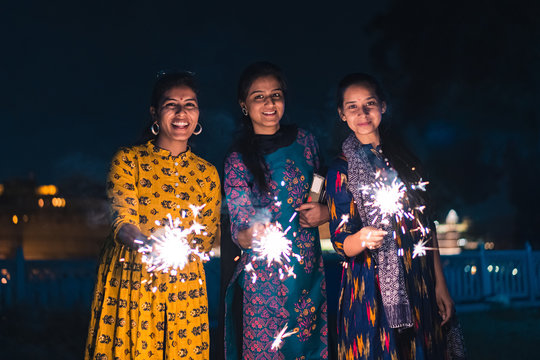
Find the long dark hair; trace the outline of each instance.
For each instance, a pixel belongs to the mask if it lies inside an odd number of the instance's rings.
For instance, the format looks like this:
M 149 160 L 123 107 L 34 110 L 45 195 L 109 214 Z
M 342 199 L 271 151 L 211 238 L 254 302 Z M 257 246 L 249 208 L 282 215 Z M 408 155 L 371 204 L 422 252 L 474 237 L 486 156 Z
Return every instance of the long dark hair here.
M 256 183 L 263 192 L 268 189 L 267 180 L 265 174 L 267 169 L 267 165 L 257 143 L 256 138 L 251 119 L 248 115 L 242 114 L 240 131 L 232 149 L 240 153 L 244 163 L 253 176 Z M 262 77 L 272 76 L 278 81 L 283 92 L 286 96 L 287 87 L 285 78 L 280 68 L 274 64 L 267 62 L 256 62 L 245 68 L 240 77 L 237 90 L 237 97 L 239 102 L 244 102 L 247 100 L 249 89 L 255 80 Z
M 177 71 L 179 72 L 161 73 L 159 74 L 154 84 L 151 95 L 150 102 L 150 106 L 155 108 L 157 112 L 159 108 L 160 102 L 166 92 L 172 88 L 184 86 L 190 88 L 198 97 L 198 88 L 194 74 L 188 71 Z M 157 137 L 151 131 L 151 126 L 155 120 L 150 116 L 150 121 L 145 127 L 142 134 L 136 144 L 142 144 Z
M 408 189 L 409 200 L 416 205 L 427 205 L 428 201 L 428 197 L 426 193 L 422 191 L 410 190 L 412 185 L 424 178 L 424 170 L 419 160 L 409 149 L 393 129 L 383 120 L 379 127 L 379 131 L 381 146 L 384 155 L 389 161 L 392 166 L 397 172 L 400 179 L 404 182 Z M 363 73 L 354 73 L 346 76 L 339 82 L 337 92 L 337 104 L 339 109 L 343 110 L 344 93 L 350 86 L 355 85 L 362 86 L 370 90 L 376 96 L 380 103 L 387 104 L 387 98 L 385 93 L 377 80 L 370 75 Z

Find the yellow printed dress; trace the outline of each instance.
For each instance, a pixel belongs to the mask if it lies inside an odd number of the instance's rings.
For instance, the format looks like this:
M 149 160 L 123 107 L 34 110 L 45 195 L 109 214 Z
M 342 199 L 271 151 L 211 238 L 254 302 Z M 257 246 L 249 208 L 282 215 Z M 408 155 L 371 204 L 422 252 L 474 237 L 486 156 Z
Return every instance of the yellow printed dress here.
M 142 359 L 209 359 L 209 335 L 208 306 L 205 275 L 202 262 L 197 258 L 176 273 L 147 272 L 139 253 L 126 247 L 115 238 L 121 226 L 128 223 L 138 226 L 144 235 L 151 235 L 164 224 L 169 213 L 173 218 L 185 216 L 182 221 L 182 226 L 189 227 L 194 219 L 189 205 L 204 206 L 196 221 L 205 226 L 205 231 L 191 239 L 204 251 L 210 251 L 219 224 L 221 195 L 218 173 L 213 165 L 195 155 L 189 150 L 176 156 L 156 146 L 152 141 L 142 145 L 121 148 L 113 158 L 107 184 L 107 192 L 112 212 L 112 232 L 103 249 L 98 270 L 85 356 L 86 360 Z

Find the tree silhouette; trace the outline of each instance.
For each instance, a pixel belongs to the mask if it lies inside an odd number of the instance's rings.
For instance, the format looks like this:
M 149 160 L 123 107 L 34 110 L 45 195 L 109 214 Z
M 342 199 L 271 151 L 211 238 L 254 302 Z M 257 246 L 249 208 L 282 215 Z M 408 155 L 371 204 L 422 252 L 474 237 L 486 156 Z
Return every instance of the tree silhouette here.
M 434 195 L 439 211 L 446 211 L 450 207 L 473 207 L 501 194 L 508 201 L 500 201 L 486 213 L 471 215 L 485 220 L 484 227 L 502 218 L 513 231 L 514 245 L 520 245 L 525 241 L 540 242 L 533 238 L 532 227 L 540 218 L 537 202 L 540 198 L 537 180 L 540 174 L 539 153 L 540 130 L 537 103 L 539 98 L 540 27 L 535 17 L 539 5 L 503 7 L 501 3 L 487 2 L 471 2 L 464 9 L 453 4 L 438 4 L 436 9 L 393 0 L 386 12 L 374 20 L 367 28 L 378 38 L 372 49 L 372 60 L 390 94 L 393 117 L 429 170 L 434 184 Z

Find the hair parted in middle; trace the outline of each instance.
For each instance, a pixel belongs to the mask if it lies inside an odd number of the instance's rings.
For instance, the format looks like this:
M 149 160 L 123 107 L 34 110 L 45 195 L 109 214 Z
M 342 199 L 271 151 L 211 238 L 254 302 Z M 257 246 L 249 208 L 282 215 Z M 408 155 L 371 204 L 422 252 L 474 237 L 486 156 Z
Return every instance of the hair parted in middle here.
M 254 177 L 254 180 L 261 190 L 267 190 L 268 186 L 266 176 L 267 165 L 262 154 L 258 149 L 256 138 L 251 119 L 248 114 L 242 113 L 242 121 L 240 133 L 235 142 L 234 147 L 242 156 L 243 161 L 248 169 Z M 256 62 L 246 67 L 241 74 L 238 84 L 237 91 L 237 96 L 239 103 L 247 101 L 249 89 L 256 80 L 263 77 L 274 77 L 279 83 L 285 97 L 288 90 L 286 80 L 281 70 L 277 65 L 264 61 L 260 62 Z
M 393 167 L 397 172 L 401 180 L 410 188 L 412 184 L 417 182 L 424 177 L 424 170 L 420 161 L 409 149 L 404 143 L 402 136 L 389 126 L 388 122 L 388 118 L 384 117 L 378 129 L 383 153 Z M 377 79 L 368 74 L 362 73 L 351 73 L 342 78 L 338 84 L 337 93 L 337 105 L 338 109 L 343 109 L 343 104 L 345 91 L 352 85 L 362 86 L 368 89 L 378 98 L 379 102 L 384 103 L 388 106 L 386 94 Z M 419 205 L 425 205 L 430 201 L 429 194 L 414 190 L 408 192 L 411 201 Z

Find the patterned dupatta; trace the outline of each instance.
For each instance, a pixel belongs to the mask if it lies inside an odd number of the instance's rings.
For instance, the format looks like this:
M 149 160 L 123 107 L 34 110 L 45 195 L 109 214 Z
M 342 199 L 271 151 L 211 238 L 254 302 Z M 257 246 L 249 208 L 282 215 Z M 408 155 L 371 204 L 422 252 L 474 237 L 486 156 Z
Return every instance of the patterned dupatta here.
M 362 145 L 353 133 L 343 142 L 342 149 L 348 161 L 348 188 L 351 192 L 356 203 L 359 214 L 364 226 L 370 225 L 386 231 L 382 247 L 373 252 L 378 264 L 378 273 L 383 306 L 390 327 L 400 329 L 408 328 L 413 326 L 411 310 L 405 284 L 403 267 L 398 257 L 398 251 L 396 242 L 393 236 L 393 226 L 391 222 L 386 223 L 380 222 L 380 217 L 376 218 L 375 214 L 369 212 L 364 206 L 370 196 L 361 189 L 371 189 L 375 181 L 375 169 L 362 149 Z

